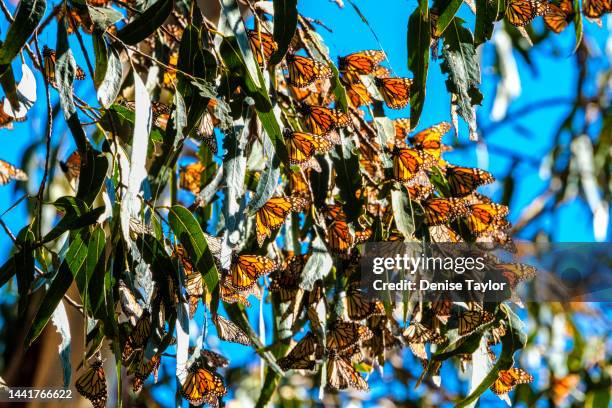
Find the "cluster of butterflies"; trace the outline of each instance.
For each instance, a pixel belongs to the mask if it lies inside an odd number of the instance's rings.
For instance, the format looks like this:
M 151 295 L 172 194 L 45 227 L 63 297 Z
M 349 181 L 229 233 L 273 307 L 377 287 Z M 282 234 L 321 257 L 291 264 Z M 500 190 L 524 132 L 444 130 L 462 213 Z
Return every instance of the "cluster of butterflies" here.
M 425 366 L 436 363 L 428 361 L 426 345 L 445 343 L 444 330 L 451 317 L 456 315 L 458 335 L 465 336 L 495 323 L 494 313 L 475 303 L 465 310 L 449 301 L 430 302 L 427 309 L 414 311 L 410 325 L 402 329 L 382 302 L 367 299 L 359 287 L 358 273 L 359 255 L 358 245 L 372 238 L 375 222 L 381 222 L 384 240 L 427 239 L 436 242 L 461 242 L 467 240 L 513 248 L 509 233 L 508 208 L 478 193 L 476 188 L 494 181 L 493 176 L 484 170 L 451 165 L 441 155 L 450 148 L 442 143 L 442 138 L 452 127 L 445 121 L 408 137 L 411 127 L 408 117 L 392 120 L 393 136 L 384 142 L 379 138 L 378 123 L 367 121 L 364 109 L 381 100 L 389 109 L 403 109 L 409 102 L 412 79 L 392 76 L 390 70 L 382 65 L 386 58 L 384 52 L 376 50 L 361 51 L 338 58 L 339 81 L 346 91 L 349 108 L 346 112 L 329 107 L 335 97 L 330 90 L 334 71 L 327 63 L 295 52 L 301 46 L 293 44 L 283 63 L 287 75 L 279 79 L 279 102 L 290 114 L 284 136 L 291 166 L 283 176 L 288 194 L 279 194 L 271 198 L 254 213 L 255 237 L 259 248 L 272 242 L 291 213 L 304 213 L 320 226 L 330 252 L 338 256 L 348 283 L 340 290 L 346 313 L 338 317 L 331 312 L 325 283 L 318 280 L 310 291 L 302 290 L 302 275 L 310 253 L 279 252 L 278 259 L 256 254 L 235 254 L 226 270 L 218 264 L 221 301 L 250 306 L 249 296 L 261 297 L 260 278 L 270 275 L 269 290 L 287 306 L 294 324 L 305 315 L 311 327 L 277 363 L 284 370 L 314 370 L 322 362 L 326 363 L 327 381 L 330 388 L 368 390 L 368 384 L 358 368 L 361 361 L 383 364 L 388 351 L 406 345 Z M 315 205 L 311 180 L 320 171 L 322 158 L 348 138 L 357 146 L 363 188 L 354 195 L 365 204 L 357 222 L 350 222 L 342 202 L 329 193 L 324 205 Z M 227 366 L 227 360 L 212 351 L 204 350 L 187 369 L 180 387 L 180 394 L 193 405 L 207 404 L 215 406 L 228 391 L 218 370 Z M 152 334 L 152 313 L 144 310 L 130 329 L 123 345 L 123 361 L 133 379 L 133 388 L 137 393 L 149 376 L 157 377 L 162 355 L 147 356 L 145 351 Z M 201 301 L 208 304 L 212 301 L 201 276 L 181 244 L 173 246 L 172 256 L 181 269 L 190 318 L 194 316 Z M 423 232 L 408 238 L 398 230 L 388 194 L 394 189 L 402 191 L 415 204 L 416 214 L 424 226 Z M 97 407 L 106 406 L 107 390 L 102 361 L 98 358 L 77 378 L 76 389 Z M 278 47 L 271 34 L 258 30 L 247 32 L 257 62 L 265 68 Z M 512 0 L 506 12 L 511 24 L 522 25 L 543 14 L 537 1 Z M 246 332 L 232 321 L 216 314 L 211 318 L 221 339 L 248 346 L 252 344 Z M 500 371 L 492 389 L 499 394 L 507 393 L 517 385 L 531 381 L 532 377 L 520 368 Z M 180 186 L 196 194 L 201 192 L 204 165 L 198 162 L 180 169 Z M 534 275 L 535 270 L 527 265 L 497 262 L 496 267 L 513 287 Z M 213 129 L 220 121 L 214 114 L 214 104 L 210 104 L 198 130 L 213 153 L 217 152 Z M 77 151 L 59 164 L 70 182 L 78 180 L 81 159 Z M 43 51 L 45 74 L 50 84 L 55 86 L 56 52 L 46 47 Z M 27 180 L 24 172 L 0 160 L 0 184 L 12 179 Z M 162 127 L 171 109 L 162 103 L 153 103 L 155 125 Z M 216 260 L 220 260 L 220 238 L 207 236 L 208 245 Z M 83 80 L 86 74 L 78 67 L 74 79 Z M 178 304 L 179 290 L 168 280 Z M 170 85 L 174 79 L 170 70 L 165 77 Z M 169 40 L 181 35 L 168 32 Z M 569 12 L 563 1 L 558 8 Z M 133 110 L 133 103 L 125 102 L 124 106 Z M 494 345 L 497 336 L 489 334 Z
M 441 157 L 450 147 L 442 144 L 442 138 L 451 128 L 450 124 L 443 122 L 408 137 L 411 127 L 409 118 L 392 120 L 393 137 L 383 145 L 377 135 L 376 124 L 367 121 L 361 108 L 381 99 L 390 109 L 401 109 L 409 103 L 411 79 L 391 76 L 388 69 L 380 65 L 386 58 L 382 51 L 370 50 L 353 53 L 339 59 L 338 68 L 341 83 L 347 91 L 349 110 L 345 112 L 328 106 L 333 100 L 329 83 L 334 71 L 322 61 L 295 54 L 292 49 L 285 58 L 286 76 L 279 79 L 280 101 L 293 116 L 292 126 L 283 133 L 292 168 L 286 170 L 285 179 L 288 194 L 275 195 L 255 212 L 255 233 L 258 247 L 274 241 L 275 236 L 291 213 L 304 213 L 323 228 L 328 249 L 342 260 L 348 281 L 342 292 L 347 315 L 334 317 L 328 310 L 329 301 L 323 282 L 317 281 L 311 291 L 303 291 L 301 274 L 311 254 L 286 252 L 279 254 L 279 261 L 260 255 L 235 255 L 227 272 L 220 275 L 220 298 L 226 302 L 237 302 L 249 307 L 248 296 L 261 296 L 259 278 L 270 274 L 269 290 L 279 298 L 295 323 L 306 315 L 311 327 L 278 363 L 283 370 L 315 370 L 319 362 L 326 362 L 327 383 L 331 388 L 366 390 L 369 386 L 358 370 L 360 361 L 383 363 L 386 351 L 406 345 L 427 366 L 428 362 L 426 345 L 444 343 L 443 330 L 451 316 L 456 316 L 459 336 L 466 336 L 495 322 L 494 314 L 475 303 L 466 311 L 449 301 L 432 302 L 427 309 L 415 313 L 410 325 L 403 331 L 381 302 L 368 300 L 362 292 L 356 274 L 359 256 L 357 245 L 371 238 L 376 219 L 383 223 L 383 238 L 390 241 L 405 240 L 405 236 L 397 230 L 388 195 L 390 188 L 400 188 L 418 208 L 429 240 L 436 242 L 475 241 L 511 249 L 513 245 L 509 233 L 508 208 L 476 192 L 477 187 L 494 182 L 493 176 L 484 170 L 452 165 Z M 357 144 L 363 189 L 355 194 L 366 203 L 357 223 L 350 223 L 342 203 L 331 196 L 323 206 L 314 206 L 312 176 L 321 171 L 320 158 L 342 143 L 343 137 L 349 137 Z M 177 247 L 174 252 L 181 261 L 192 316 L 201 300 L 207 301 L 207 294 L 200 275 L 188 260 L 186 254 Z M 259 64 L 265 67 L 277 47 L 270 33 L 248 30 L 252 50 Z M 500 371 L 492 390 L 499 394 L 507 393 L 517 385 L 532 381 L 531 375 L 518 368 Z M 512 288 L 536 274 L 531 266 L 495 261 L 496 270 L 507 279 Z M 180 186 L 197 195 L 201 190 L 204 164 L 197 162 L 181 168 Z M 235 327 L 238 337 L 249 338 L 239 328 Z M 207 237 L 214 252 L 214 237 Z M 389 156 L 389 164 L 384 163 L 383 156 Z M 326 327 L 324 334 L 316 328 Z M 378 94 L 372 94 L 372 83 Z
M 520 27 L 527 25 L 538 16 L 542 16 L 547 27 L 555 33 L 559 33 L 563 31 L 575 17 L 577 10 L 574 6 L 574 0 L 561 0 L 554 2 L 550 2 L 543 0 L 510 0 L 507 4 L 505 15 L 508 21 L 515 26 Z M 609 0 L 583 0 L 582 5 L 582 11 L 583 15 L 591 19 L 599 19 L 608 13 L 612 12 L 612 2 Z

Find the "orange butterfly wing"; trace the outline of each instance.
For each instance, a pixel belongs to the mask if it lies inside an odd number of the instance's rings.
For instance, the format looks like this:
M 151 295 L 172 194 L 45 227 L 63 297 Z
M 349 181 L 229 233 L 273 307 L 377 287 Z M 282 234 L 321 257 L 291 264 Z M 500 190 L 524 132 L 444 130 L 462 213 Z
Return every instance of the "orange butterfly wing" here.
M 412 79 L 406 78 L 376 78 L 375 83 L 388 107 L 394 109 L 401 109 L 408 105 L 410 96 L 410 89 L 412 85 Z

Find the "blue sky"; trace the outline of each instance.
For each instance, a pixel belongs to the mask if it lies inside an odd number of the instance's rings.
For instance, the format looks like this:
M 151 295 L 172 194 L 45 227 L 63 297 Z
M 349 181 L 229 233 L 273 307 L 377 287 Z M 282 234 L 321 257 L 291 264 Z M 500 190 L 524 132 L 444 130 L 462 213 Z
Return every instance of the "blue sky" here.
M 515 174 L 520 175 L 511 205 L 510 220 L 516 220 L 521 210 L 543 191 L 547 183 L 540 178 L 538 166 L 532 161 L 538 161 L 549 151 L 553 131 L 569 108 L 565 106 L 558 106 L 538 111 L 521 119 L 522 126 L 535 130 L 533 136 L 523 135 L 508 125 L 491 134 L 484 135 L 488 144 L 503 147 L 525 158 L 519 163 Z M 562 34 L 546 41 L 533 52 L 537 73 L 532 72 L 521 57 L 516 55 L 523 91 L 521 95 L 510 107 L 510 111 L 544 99 L 573 97 L 573 85 L 577 74 L 571 54 L 574 39 L 573 28 L 571 27 Z M 348 3 L 342 11 L 330 0 L 308 0 L 300 2 L 299 10 L 306 16 L 323 21 L 334 33 L 319 29 L 333 56 L 342 55 L 361 50 L 380 47 L 366 25 L 360 19 Z M 407 66 L 406 28 L 409 15 L 417 5 L 416 1 L 388 0 L 384 2 L 357 0 L 359 6 L 380 39 L 380 43 L 386 52 L 395 75 L 410 76 Z M 30 113 L 28 122 L 15 124 L 15 130 L 0 130 L 0 158 L 19 166 L 26 148 L 32 141 L 44 138 L 45 111 L 43 82 L 39 74 L 35 72 L 38 83 L 38 102 Z M 555 241 L 593 241 L 590 209 L 582 200 L 578 199 L 563 206 L 556 218 L 544 217 L 533 226 L 549 228 Z M 418 128 L 421 129 L 442 121 L 450 120 L 448 95 L 444 85 L 445 77 L 441 74 L 438 63 L 432 61 L 430 66 L 425 107 Z M 482 123 L 487 124 L 497 79 L 491 68 L 493 49 L 491 45 L 485 45 L 481 50 L 485 64 L 482 69 L 484 104 L 478 111 Z M 26 207 L 23 203 L 2 218 L 13 232 L 17 233 L 27 222 Z M 508 159 L 490 152 L 488 169 L 501 181 L 511 165 Z M 604 53 L 604 42 L 609 32 L 585 21 L 585 29 L 594 47 Z M 447 160 L 459 165 L 474 166 L 478 164 L 474 148 L 448 154 Z M 224 350 L 233 357 L 233 366 L 253 360 L 246 347 L 224 343 Z M 0 188 L 0 214 L 6 210 L 18 196 L 14 194 L 13 183 Z M 54 123 L 53 144 L 71 140 L 61 119 Z M 7 236 L 0 233 L 0 262 L 4 262 L 12 246 Z M 91 81 L 77 86 L 77 92 L 82 95 L 92 95 Z M 41 42 L 55 45 L 54 30 L 40 36 Z M 502 183 L 498 182 L 485 191 L 500 198 Z M 390 118 L 409 116 L 407 109 L 402 111 L 386 110 Z M 550 51 L 557 46 L 567 58 L 551 58 Z M 41 167 L 44 160 L 44 147 L 37 148 L 37 160 Z M 71 150 L 66 143 L 60 150 L 60 159 L 65 159 Z M 467 143 L 467 129 L 463 124 L 460 134 L 461 143 Z M 461 14 L 473 27 L 473 16 L 464 9 Z M 0 23 L 2 33 L 6 32 L 6 21 Z M 34 175 L 32 185 L 37 186 L 40 180 Z M 256 319 L 256 306 L 249 315 Z M 540 18 L 535 24 L 541 30 L 542 23 Z M 79 60 L 80 50 L 73 46 Z M 527 237 L 533 233 L 532 229 L 525 232 Z M 446 136 L 449 143 L 454 136 Z M 16 74 L 19 79 L 20 73 L 18 68 Z

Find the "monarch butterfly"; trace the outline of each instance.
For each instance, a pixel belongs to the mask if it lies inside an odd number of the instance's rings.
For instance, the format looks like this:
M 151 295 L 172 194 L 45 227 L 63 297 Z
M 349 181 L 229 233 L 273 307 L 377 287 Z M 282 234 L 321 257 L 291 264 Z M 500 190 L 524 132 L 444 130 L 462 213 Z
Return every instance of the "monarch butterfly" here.
M 94 26 L 87 9 L 83 9 L 75 7 L 69 7 L 67 17 L 68 24 L 67 31 L 69 35 L 77 31 L 80 26 L 86 34 L 92 34 Z M 56 15 L 59 22 L 62 18 L 63 12 Z
M 495 180 L 491 173 L 481 169 L 455 166 L 447 166 L 446 171 L 446 178 L 447 178 L 452 196 L 457 197 L 467 196 L 480 186 L 494 182 Z
M 494 269 L 502 274 L 508 281 L 511 288 L 514 289 L 520 282 L 528 280 L 532 278 L 536 275 L 536 270 L 533 266 L 525 264 L 519 263 L 499 263 L 494 265 Z
M 376 316 L 369 317 L 367 321 L 368 326 L 374 334 L 372 338 L 363 342 L 363 346 L 371 349 L 371 355 L 378 356 L 382 355 L 385 350 L 397 347 L 401 344 L 400 342 L 393 333 L 393 331 L 399 330 L 397 323 L 394 319 L 390 319 L 385 316 Z
M 204 287 L 201 273 L 194 268 L 192 263 L 189 259 L 184 249 L 181 245 L 175 245 L 173 256 L 179 259 L 182 266 L 183 272 L 185 277 L 184 284 L 187 294 L 187 300 L 189 307 L 189 317 L 193 319 L 199 303 L 199 299 L 204 295 Z
M 264 256 L 256 255 L 240 255 L 235 257 L 230 267 L 229 273 L 226 281 L 229 287 L 238 291 L 244 291 L 249 289 L 256 284 L 258 278 L 267 274 L 277 269 L 278 267 L 276 262 Z
M 202 117 L 198 126 L 197 135 L 198 139 L 202 141 L 209 149 L 212 154 L 216 155 L 218 151 L 218 147 L 214 132 L 215 124 L 215 120 L 218 124 L 218 120 L 216 120 L 210 112 L 205 112 Z
M 306 261 L 306 256 L 302 255 L 289 255 L 285 261 L 284 266 L 280 272 L 274 276 L 271 276 L 271 281 L 268 289 L 272 292 L 278 292 L 281 303 L 289 302 L 295 299 L 295 295 L 299 288 L 299 278 Z
M 497 378 L 491 387 L 491 389 L 495 394 L 500 395 L 506 394 L 516 387 L 517 385 L 522 384 L 531 383 L 533 380 L 533 376 L 528 373 L 525 370 L 518 368 L 513 367 L 508 370 L 499 370 Z
M 395 77 L 393 78 L 375 78 L 375 83 L 388 107 L 392 109 L 401 109 L 408 105 L 410 94 L 410 89 L 412 85 L 412 79 L 406 78 L 399 78 Z
M 543 17 L 546 26 L 554 32 L 559 33 L 563 31 L 575 17 L 575 12 L 573 2 L 572 0 L 560 0 L 559 4 L 551 3 L 548 4 L 548 8 Z
M 458 331 L 460 336 L 464 336 L 470 334 L 483 325 L 493 321 L 494 315 L 486 311 L 473 310 L 469 310 L 464 312 L 460 313 L 459 318 L 459 327 Z
M 487 232 L 492 229 L 506 228 L 509 226 L 503 218 L 507 216 L 509 211 L 508 207 L 503 205 L 492 203 L 484 203 L 480 204 L 471 204 L 466 207 L 467 217 L 467 223 L 470 230 L 473 234 L 478 235 Z
M 75 387 L 78 392 L 91 402 L 94 408 L 103 408 L 106 406 L 107 392 L 107 387 L 104 369 L 102 366 L 102 361 L 97 360 L 76 380 Z
M 287 197 L 282 196 L 270 198 L 256 213 L 256 232 L 258 244 L 261 247 L 266 238 L 270 237 L 273 231 L 277 230 L 284 223 L 285 219 L 291 211 L 300 211 L 307 206 L 307 200 L 301 197 L 293 196 Z
M 294 171 L 289 174 L 289 189 L 292 195 L 308 197 L 310 193 L 309 185 L 300 171 Z
M 227 303 L 241 303 L 246 307 L 250 307 L 250 303 L 244 295 L 230 287 L 227 282 L 223 281 L 220 284 L 220 296 L 221 300 Z
M 405 144 L 405 139 L 409 132 L 410 132 L 411 126 L 410 118 L 399 118 L 393 120 L 396 141 L 399 140 L 403 141 Z
M 328 105 L 333 99 L 333 94 L 328 93 L 328 86 L 324 86 L 320 83 L 314 83 L 305 88 L 302 88 L 291 85 L 286 85 L 289 92 L 297 102 L 303 102 L 312 105 Z
M 456 232 L 451 228 L 443 224 L 428 227 L 429 229 L 429 233 L 432 241 L 438 243 L 445 243 L 450 242 L 455 243 L 462 242 L 462 239 L 457 232 Z
M 372 331 L 367 327 L 354 322 L 345 322 L 341 321 L 332 324 L 326 335 L 326 348 L 338 351 L 343 351 L 352 346 L 357 342 L 370 339 L 373 335 Z
M 214 315 L 213 318 L 213 322 L 217 330 L 218 335 L 220 339 L 230 342 L 236 343 L 248 346 L 252 344 L 251 340 L 249 338 L 245 332 L 238 326 L 234 323 L 220 315 Z
M 349 287 L 346 294 L 347 309 L 348 317 L 352 320 L 362 320 L 374 315 L 384 315 L 385 313 L 384 305 L 379 301 L 368 301 L 363 294 L 358 288 L 358 284 L 356 282 L 348 286 Z
M 375 69 L 372 73 L 372 75 L 376 78 L 388 78 L 392 75 L 389 69 L 383 66 L 379 66 L 375 68 Z
M 155 382 L 157 382 L 157 374 L 161 360 L 161 356 L 158 354 L 153 355 L 149 361 L 145 358 L 143 350 L 139 350 L 137 356 L 133 361 L 128 371 L 128 374 L 134 374 L 134 377 L 132 381 L 133 390 L 136 394 L 141 390 L 144 382 L 152 373 L 154 376 Z
M 612 12 L 612 2 L 609 0 L 585 0 L 582 4 L 582 9 L 585 16 L 589 18 L 596 19 L 602 17 L 604 14 Z
M 43 51 L 43 55 L 44 65 L 45 74 L 49 83 L 55 86 L 56 54 L 55 50 L 51 49 L 44 45 Z M 86 76 L 85 72 L 81 68 L 77 66 L 75 73 L 75 79 L 80 80 L 85 80 Z
M 119 299 L 121 310 L 125 316 L 127 316 L 132 324 L 135 324 L 138 317 L 142 315 L 143 310 L 133 293 L 123 280 L 120 279 L 118 287 Z
M 2 128 L 13 129 L 13 121 L 16 119 L 9 115 L 0 107 L 0 128 Z M 4 98 L 2 98 L 1 100 L 0 98 L 0 102 L 3 106 L 4 102 Z
M 316 338 L 312 332 L 308 332 L 291 350 L 285 357 L 281 358 L 277 361 L 279 366 L 283 371 L 287 371 L 290 369 L 299 369 L 310 370 L 314 369 L 316 356 L 320 352 L 320 348 L 316 339 Z
M 73 183 L 71 182 L 78 180 L 80 174 L 81 160 L 81 154 L 76 149 L 68 158 L 65 162 L 60 160 L 59 163 L 61 169 L 64 173 L 69 183 Z
M 431 303 L 431 309 L 435 316 L 444 324 L 446 324 L 451 314 L 452 302 L 448 300 L 439 300 Z
M 337 220 L 331 223 L 328 227 L 327 234 L 327 241 L 332 251 L 343 256 L 348 256 L 353 244 L 353 238 L 350 233 L 348 225 L 345 221 Z
M 348 115 L 338 110 L 327 108 L 323 106 L 314 106 L 303 103 L 298 106 L 298 112 L 304 117 L 306 128 L 315 135 L 323 136 L 327 134 L 338 127 L 344 127 L 349 125 L 349 119 Z
M 551 394 L 551 398 L 556 406 L 563 406 L 563 402 L 565 401 L 572 391 L 576 389 L 576 388 L 580 382 L 580 376 L 576 374 L 570 374 L 566 376 L 561 378 L 551 378 L 551 385 L 549 393 Z
M 178 63 L 178 58 L 179 56 L 178 51 L 173 51 L 170 55 L 168 59 L 168 64 L 167 62 L 168 68 L 164 72 L 163 79 L 163 83 L 162 81 L 163 86 L 167 88 L 172 89 L 173 84 L 175 83 L 177 71 L 176 72 L 176 67 Z
M 269 61 L 269 60 L 273 53 L 277 51 L 278 47 L 277 43 L 274 40 L 272 35 L 264 32 L 253 30 L 247 30 L 247 36 L 248 36 L 251 48 L 256 58 L 257 63 L 261 66 L 263 66 L 265 61 L 266 65 Z
M 151 101 L 151 109 L 153 122 L 157 127 L 164 128 L 169 116 L 171 112 L 171 108 L 167 105 L 163 103 L 155 101 Z M 122 100 L 120 104 L 131 110 L 135 111 L 136 106 L 135 101 Z
M 323 137 L 308 133 L 292 131 L 285 131 L 285 135 L 284 135 L 291 164 L 295 164 L 302 165 L 306 163 L 317 153 L 323 154 L 331 150 L 333 146 L 330 141 Z
M 223 368 L 227 367 L 229 364 L 229 360 L 223 356 L 211 350 L 203 349 L 200 352 L 201 358 L 210 366 L 216 368 L 220 367 Z
M 537 0 L 509 0 L 506 7 L 505 16 L 512 25 L 519 27 L 527 25 L 536 17 L 545 14 L 548 7 L 547 3 Z
M 415 134 L 411 139 L 412 142 L 417 149 L 424 151 L 437 159 L 440 157 L 442 145 L 441 140 L 444 135 L 452 128 L 449 122 L 442 122 L 441 123 L 434 125 Z
M 358 82 L 348 83 L 341 81 L 345 88 L 350 105 L 355 108 L 358 108 L 365 105 L 370 105 L 372 102 L 372 98 L 369 93 L 366 86 L 360 81 Z
M 312 84 L 315 80 L 330 78 L 334 75 L 332 71 L 327 65 L 309 58 L 293 54 L 287 54 L 286 59 L 288 67 L 289 77 L 288 82 L 292 85 L 302 88 Z
M 435 164 L 435 159 L 430 155 L 422 151 L 409 148 L 399 148 L 395 147 L 392 151 L 391 155 L 393 159 L 393 173 L 395 179 L 401 182 L 410 182 L 421 170 L 427 170 Z
M 0 159 L 0 185 L 4 185 L 8 183 L 12 180 L 23 181 L 27 181 L 28 177 L 26 173 L 7 162 Z
M 215 372 L 204 367 L 204 363 L 201 359 L 197 359 L 189 368 L 184 382 L 179 389 L 182 396 L 193 405 L 198 406 L 204 403 L 212 405 L 218 404 L 218 398 L 226 395 L 227 391 L 223 383 L 222 377 Z
M 455 219 L 463 210 L 462 202 L 456 198 L 433 198 L 424 201 L 421 203 L 425 212 L 426 222 L 428 226 L 434 226 L 447 223 Z
M 377 68 L 377 66 L 387 57 L 383 51 L 373 50 L 367 50 L 350 54 L 343 57 L 339 57 L 338 66 L 339 71 L 350 81 L 358 79 L 358 75 L 367 75 L 373 73 Z
M 412 321 L 404 331 L 403 335 L 409 343 L 426 343 L 430 342 L 436 344 L 442 343 L 444 341 L 443 337 L 431 329 L 427 327 L 421 323 L 417 321 Z
M 128 360 L 133 353 L 135 349 L 143 347 L 149 339 L 151 332 L 151 316 L 148 310 L 145 309 L 127 339 L 122 354 L 123 360 Z
M 410 181 L 412 182 L 406 184 L 405 186 L 410 199 L 417 201 L 421 201 L 432 195 L 434 192 L 434 187 L 426 176 L 419 180 L 414 179 Z M 425 175 L 421 171 L 420 175 Z
M 364 378 L 355 370 L 350 362 L 333 352 L 329 357 L 327 364 L 327 383 L 333 388 L 340 390 L 351 388 L 358 390 L 365 391 L 369 389 L 368 385 Z
M 181 167 L 179 171 L 179 183 L 180 187 L 191 192 L 196 195 L 200 194 L 201 188 L 201 175 L 205 168 L 204 164 L 200 162 L 196 162 L 191 164 Z

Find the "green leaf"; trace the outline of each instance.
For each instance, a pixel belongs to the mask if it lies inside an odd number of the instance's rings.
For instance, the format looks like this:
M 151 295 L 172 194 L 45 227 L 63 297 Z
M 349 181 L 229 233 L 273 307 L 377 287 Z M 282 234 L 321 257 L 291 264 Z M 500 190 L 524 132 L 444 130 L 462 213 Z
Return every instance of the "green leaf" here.
M 411 240 L 414 235 L 415 227 L 413 220 L 413 215 L 411 211 L 409 200 L 405 191 L 399 190 L 392 190 L 391 195 L 391 201 L 395 223 L 397 228 L 404 236 L 406 240 Z
M 263 138 L 263 143 L 264 153 L 267 157 L 267 161 L 258 183 L 257 188 L 249 204 L 249 208 L 251 212 L 255 212 L 265 204 L 274 194 L 280 176 L 279 161 L 274 153 L 274 149 L 268 136 L 264 133 Z
M 312 244 L 313 251 L 311 255 L 308 259 L 300 276 L 300 281 L 299 286 L 303 289 L 308 291 L 313 289 L 314 285 L 317 280 L 325 278 L 330 272 L 333 265 L 333 260 L 327 249 L 327 248 L 323 240 L 317 235 L 313 241 Z
M 583 27 L 582 12 L 580 2 L 574 1 L 574 11 L 575 13 L 574 18 L 575 38 L 575 42 L 574 53 L 577 52 L 578 48 L 582 41 L 583 37 Z
M 95 57 L 94 78 L 94 86 L 98 90 L 103 81 L 106 74 L 108 63 L 108 52 L 106 43 L 101 32 L 95 31 L 92 34 L 92 43 Z
M 46 10 L 46 0 L 22 0 L 19 4 L 17 11 L 14 18 L 14 22 L 10 25 L 4 41 L 0 49 L 0 65 L 8 66 L 11 62 L 24 46 L 30 36 L 34 31 L 38 25 Z
M 210 251 L 204 234 L 199 224 L 191 212 L 184 207 L 179 205 L 175 205 L 169 209 L 168 221 L 173 232 L 183 245 L 197 269 L 202 275 L 210 293 L 214 293 L 218 283 L 218 273 L 214 259 Z M 216 310 L 217 305 L 212 304 L 211 309 Z
M 95 28 L 103 32 L 109 27 L 122 19 L 123 15 L 119 12 L 111 8 L 105 7 L 97 7 L 87 4 L 89 15 Z
M 460 7 L 463 3 L 463 0 L 452 0 L 445 2 L 443 9 L 438 18 L 435 25 L 434 34 L 435 37 L 440 37 L 451 22 L 455 16 Z
M 187 122 L 185 130 L 185 134 L 190 134 L 200 120 L 206 108 L 208 102 L 208 98 L 212 98 L 216 97 L 216 92 L 214 88 L 214 78 L 217 68 L 217 62 L 210 52 L 202 49 L 201 44 L 203 40 L 200 29 L 193 25 L 189 25 L 184 31 L 179 48 L 179 52 L 177 69 L 198 78 L 203 78 L 194 83 L 192 79 L 179 72 L 177 75 L 178 81 L 177 89 L 183 97 L 187 111 Z M 203 95 L 201 85 L 205 87 L 209 87 L 211 92 L 209 96 Z M 201 92 L 196 91 L 193 87 L 194 84 Z
M 284 164 L 289 168 L 289 158 L 280 126 L 276 119 L 268 93 L 265 88 L 259 88 L 254 80 L 248 72 L 244 59 L 237 41 L 235 37 L 231 37 L 224 39 L 221 45 L 221 55 L 228 66 L 228 69 L 243 83 L 246 94 L 254 100 L 254 107 L 261 122 L 264 129 L 270 138 L 274 146 L 276 153 Z
M 411 71 L 413 75 L 413 83 L 410 94 L 410 120 L 412 129 L 416 127 L 423 109 L 425 98 L 427 77 L 429 61 L 431 34 L 431 24 L 425 11 L 425 15 L 421 9 L 417 7 L 408 20 L 408 67 Z
M 447 90 L 456 97 L 456 103 L 458 113 L 468 124 L 470 131 L 470 139 L 477 140 L 475 105 L 480 105 L 483 97 L 478 88 L 480 84 L 480 74 L 479 61 L 476 55 L 473 39 L 470 30 L 462 26 L 463 20 L 455 17 L 444 33 L 444 42 L 441 66 L 442 72 L 448 75 L 446 83 Z
M 35 237 L 30 227 L 29 226 L 22 229 L 17 237 L 21 247 L 20 251 L 15 254 L 14 258 L 19 297 L 18 310 L 18 315 L 23 316 L 29 302 L 29 293 L 31 285 L 34 279 L 35 270 L 34 259 L 34 251 L 32 247 Z
M 362 180 L 359 165 L 359 160 L 357 155 L 353 151 L 353 144 L 348 138 L 343 141 L 342 146 L 337 146 L 331 155 L 333 163 L 333 167 L 336 173 L 336 184 L 339 188 L 343 209 L 346 214 L 348 222 L 356 222 L 361 212 L 363 202 L 363 198 L 357 198 L 355 194 L 362 189 Z
M 501 20 L 503 18 L 505 9 L 505 0 L 476 0 L 476 19 L 474 37 L 475 35 L 475 45 L 477 46 L 491 39 L 494 27 L 494 22 Z
M 92 148 L 88 148 L 84 156 L 85 160 L 81 160 L 80 174 L 76 197 L 84 201 L 86 204 L 91 205 L 100 191 L 104 183 L 109 164 L 107 158 Z
M 104 206 L 91 210 L 87 204 L 81 200 L 75 197 L 66 196 L 58 199 L 53 205 L 65 213 L 64 217 L 60 220 L 56 226 L 43 237 L 40 243 L 43 244 L 51 241 L 57 238 L 69 230 L 75 230 L 95 223 L 100 216 L 105 210 Z
M 90 309 L 92 314 L 96 317 L 104 319 L 106 325 L 106 320 L 114 318 L 114 316 L 107 316 L 104 305 L 106 297 L 104 283 L 106 271 L 106 266 L 105 249 L 106 241 L 104 232 L 101 226 L 96 226 L 90 237 L 87 253 L 86 268 L 86 274 L 88 285 L 88 292 Z
M 270 57 L 269 65 L 275 65 L 281 62 L 288 49 L 297 27 L 298 16 L 297 7 L 297 0 L 273 0 L 274 14 L 274 20 L 273 35 L 278 47 L 277 51 Z
M 97 92 L 97 98 L 101 105 L 108 108 L 116 99 L 122 85 L 123 73 L 123 67 L 120 58 L 119 53 L 115 47 L 112 45 L 108 47 L 108 51 L 105 55 L 106 59 L 106 64 L 103 78 Z M 97 65 L 96 67 L 96 80 L 98 76 Z M 104 49 L 106 52 L 106 47 Z
M 76 111 L 73 98 L 73 86 L 76 69 L 76 63 L 68 43 L 68 36 L 65 24 L 65 19 L 58 20 L 56 53 L 55 76 L 60 98 L 60 104 L 63 110 L 66 120 L 77 114 Z
M 71 241 L 64 260 L 60 266 L 58 272 L 52 281 L 41 302 L 29 332 L 25 340 L 25 344 L 29 347 L 38 337 L 47 324 L 57 306 L 82 268 L 87 256 L 87 244 L 83 238 L 85 234 L 82 230 L 71 235 Z
M 146 263 L 149 264 L 153 274 L 153 278 L 157 283 L 163 298 L 168 302 L 172 302 L 171 297 L 174 295 L 170 293 L 167 278 L 170 277 L 178 288 L 178 272 L 174 264 L 168 255 L 162 243 L 153 236 L 149 234 L 138 235 L 137 244 L 142 252 L 143 257 Z
M 174 6 L 174 0 L 159 0 L 151 5 L 141 14 L 117 32 L 117 37 L 126 44 L 131 45 L 135 45 L 148 37 L 156 31 L 164 22 L 169 16 Z
M 19 109 L 19 99 L 17 93 L 17 88 L 15 80 L 14 73 L 10 64 L 4 66 L 0 66 L 0 83 L 5 94 L 10 103 L 13 110 L 18 111 Z

